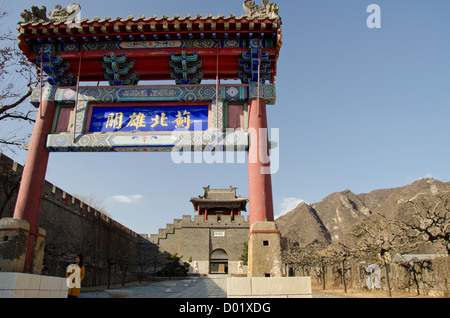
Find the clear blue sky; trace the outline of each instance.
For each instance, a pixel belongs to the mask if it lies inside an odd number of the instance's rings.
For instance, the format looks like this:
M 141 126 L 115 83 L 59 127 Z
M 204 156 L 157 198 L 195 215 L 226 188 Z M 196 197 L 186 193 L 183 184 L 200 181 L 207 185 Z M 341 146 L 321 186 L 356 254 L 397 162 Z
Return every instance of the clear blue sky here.
M 279 128 L 279 171 L 272 176 L 275 216 L 304 199 L 308 203 L 318 202 L 330 193 L 349 189 L 355 193 L 365 193 L 376 189 L 402 186 L 424 177 L 432 177 L 442 181 L 450 181 L 450 106 L 450 1 L 446 0 L 307 0 L 297 1 L 277 0 L 283 22 L 283 45 L 278 63 L 277 88 L 277 104 L 268 108 L 269 128 Z M 69 193 L 103 197 L 113 218 L 136 232 L 152 234 L 183 215 L 194 213 L 190 198 L 202 194 L 202 187 L 209 185 L 214 188 L 236 186 L 241 197 L 248 197 L 247 163 L 225 164 L 174 164 L 170 154 L 134 153 L 123 154 L 103 153 L 97 154 L 51 153 L 46 179 Z M 243 14 L 242 0 L 215 1 L 207 0 L 186 1 L 182 0 L 152 1 L 80 0 L 83 18 L 150 15 L 198 14 Z M 21 11 L 35 5 L 45 5 L 51 11 L 57 3 L 66 6 L 73 1 L 6 1 L 13 17 L 11 24 L 14 29 Z M 366 7 L 373 2 L 381 7 L 381 29 L 368 29 Z M 21 163 L 25 161 L 25 151 L 11 156 Z

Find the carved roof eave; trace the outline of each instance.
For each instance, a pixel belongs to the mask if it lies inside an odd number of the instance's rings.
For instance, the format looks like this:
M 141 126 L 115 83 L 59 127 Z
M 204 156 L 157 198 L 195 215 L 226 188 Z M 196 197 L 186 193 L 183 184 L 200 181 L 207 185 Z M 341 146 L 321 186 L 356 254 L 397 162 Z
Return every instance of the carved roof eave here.
M 197 211 L 199 205 L 205 207 L 212 208 L 210 207 L 225 208 L 230 205 L 232 206 L 239 207 L 241 211 L 247 211 L 246 207 L 248 202 L 248 199 L 242 198 L 238 198 L 234 200 L 212 200 L 204 199 L 192 198 L 191 201 L 193 205 L 194 209 L 194 211 Z
M 281 22 L 279 18 L 273 17 L 250 17 L 246 14 L 239 17 L 232 15 L 225 17 L 221 15 L 214 17 L 210 15 L 203 17 L 199 15 L 192 17 L 188 15 L 181 17 L 176 15 L 171 18 L 165 16 L 158 18 L 155 16 L 148 18 L 141 16 L 137 18 L 130 16 L 125 19 L 120 17 L 112 18 L 107 17 L 103 19 L 95 18 L 90 20 L 86 18 L 79 21 L 75 24 L 66 23 L 65 21 L 53 20 L 46 21 L 42 20 L 19 23 L 18 30 L 18 41 L 20 49 L 27 55 L 30 51 L 29 45 L 37 39 L 44 39 L 44 42 L 64 40 L 70 38 L 70 42 L 87 42 L 92 41 L 94 36 L 116 35 L 121 34 L 125 36 L 128 34 L 160 34 L 164 35 L 170 33 L 188 34 L 192 32 L 197 34 L 202 33 L 208 34 L 218 32 L 226 32 L 230 34 L 240 34 L 247 37 L 250 32 L 261 32 L 273 34 L 277 34 L 278 42 L 278 50 L 281 46 Z
M 189 201 L 199 203 L 235 203 L 240 202 L 247 203 L 249 199 L 245 198 L 239 198 L 229 199 L 217 200 L 209 199 L 197 198 L 193 198 Z
M 119 16 L 115 18 L 107 17 L 101 19 L 97 17 L 92 19 L 84 18 L 76 23 L 87 26 L 87 25 L 100 23 L 101 24 L 122 22 L 120 23 L 141 22 L 186 22 L 186 20 L 193 22 L 206 22 L 209 20 L 213 21 L 224 20 L 234 20 L 246 23 L 270 21 L 274 23 L 282 24 L 280 18 L 268 17 L 253 17 L 245 15 L 238 17 L 233 14 L 226 17 L 222 14 L 215 16 L 209 14 L 205 16 L 198 15 L 192 16 L 188 14 L 183 17 L 178 15 L 171 17 L 166 16 L 158 17 L 154 15 L 150 17 L 140 16 L 136 18 L 132 16 L 128 16 L 126 19 Z M 19 28 L 30 26 L 36 27 L 43 26 L 60 26 L 67 27 L 67 20 L 49 20 L 35 20 L 27 22 L 19 22 Z

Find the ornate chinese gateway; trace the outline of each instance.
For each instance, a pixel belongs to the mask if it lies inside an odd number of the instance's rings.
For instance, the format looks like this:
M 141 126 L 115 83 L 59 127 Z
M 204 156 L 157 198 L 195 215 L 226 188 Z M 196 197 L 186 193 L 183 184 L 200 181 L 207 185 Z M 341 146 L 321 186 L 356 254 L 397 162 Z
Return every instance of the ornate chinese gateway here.
M 261 156 L 268 156 L 266 105 L 274 105 L 276 98 L 274 81 L 277 73 L 277 62 L 281 46 L 281 21 L 276 4 L 262 0 L 262 6 L 248 0 L 243 3 L 244 15 L 173 16 L 80 18 L 81 6 L 73 3 L 67 9 L 59 5 L 47 13 L 47 8 L 35 6 L 22 12 L 18 30 L 19 47 L 27 57 L 40 71 L 42 85 L 34 91 L 31 101 L 39 110 L 29 150 L 14 217 L 30 222 L 27 262 L 24 270 L 29 272 L 31 263 L 42 189 L 48 160 L 49 152 L 68 151 L 84 152 L 95 151 L 202 151 L 209 149 L 233 151 L 244 150 L 249 152 L 249 178 L 250 226 L 257 221 L 273 221 L 273 209 L 269 162 L 261 160 Z
M 19 25 L 19 46 L 29 59 L 43 70 L 42 75 L 47 87 L 35 91 L 32 101 L 38 107 L 42 100 L 50 100 L 56 104 L 55 118 L 46 146 L 51 151 L 171 151 L 174 146 L 196 149 L 222 146 L 229 150 L 244 149 L 248 147 L 247 137 L 248 125 L 248 100 L 257 96 L 269 104 L 275 104 L 275 86 L 276 66 L 281 43 L 281 22 L 276 4 L 263 1 L 263 7 L 247 0 L 243 6 L 246 14 L 239 16 L 179 16 L 110 18 L 76 19 L 81 9 L 78 4 L 72 4 L 66 9 L 59 5 L 47 14 L 47 7 L 34 7 L 21 13 L 22 21 Z M 175 86 L 146 86 L 149 81 L 169 81 L 173 81 Z M 78 84 L 88 82 L 108 82 L 108 87 L 83 87 Z M 220 84 L 224 80 L 238 80 L 241 84 Z M 180 132 L 186 130 L 191 134 L 175 134 L 174 130 Z M 212 80 L 213 84 L 200 84 L 207 80 Z

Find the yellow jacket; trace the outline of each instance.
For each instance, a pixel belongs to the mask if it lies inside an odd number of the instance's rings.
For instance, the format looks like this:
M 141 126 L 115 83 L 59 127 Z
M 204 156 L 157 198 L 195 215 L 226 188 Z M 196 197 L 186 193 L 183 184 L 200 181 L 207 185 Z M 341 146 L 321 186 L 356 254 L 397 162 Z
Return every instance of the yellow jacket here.
M 79 296 L 81 291 L 81 288 L 69 288 L 68 291 L 68 295 L 71 296 Z M 82 282 L 85 276 L 85 266 L 81 266 L 80 269 L 80 283 Z M 76 271 L 75 270 L 74 268 L 71 273 L 66 272 L 66 278 Z M 74 279 L 73 277 L 72 282 L 75 283 L 75 278 Z

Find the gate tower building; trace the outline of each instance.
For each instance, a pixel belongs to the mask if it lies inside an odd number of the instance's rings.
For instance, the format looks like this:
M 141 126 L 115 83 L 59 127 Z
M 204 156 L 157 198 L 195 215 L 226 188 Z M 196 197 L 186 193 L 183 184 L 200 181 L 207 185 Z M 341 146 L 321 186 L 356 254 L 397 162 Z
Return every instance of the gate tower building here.
M 249 229 L 249 222 L 241 212 L 246 211 L 247 199 L 236 195 L 236 188 L 231 187 L 227 189 L 213 189 L 209 186 L 204 188 L 204 194 L 189 200 L 193 203 L 194 216 L 185 215 L 180 219 L 175 219 L 173 223 L 167 225 L 165 229 L 160 229 L 158 233 L 150 235 L 150 241 L 157 245 L 162 254 L 176 254 L 184 261 L 190 263 L 190 273 L 203 275 L 208 274 L 222 274 L 243 275 L 247 274 L 245 264 L 241 258 L 244 250 L 244 243 L 248 241 Z

